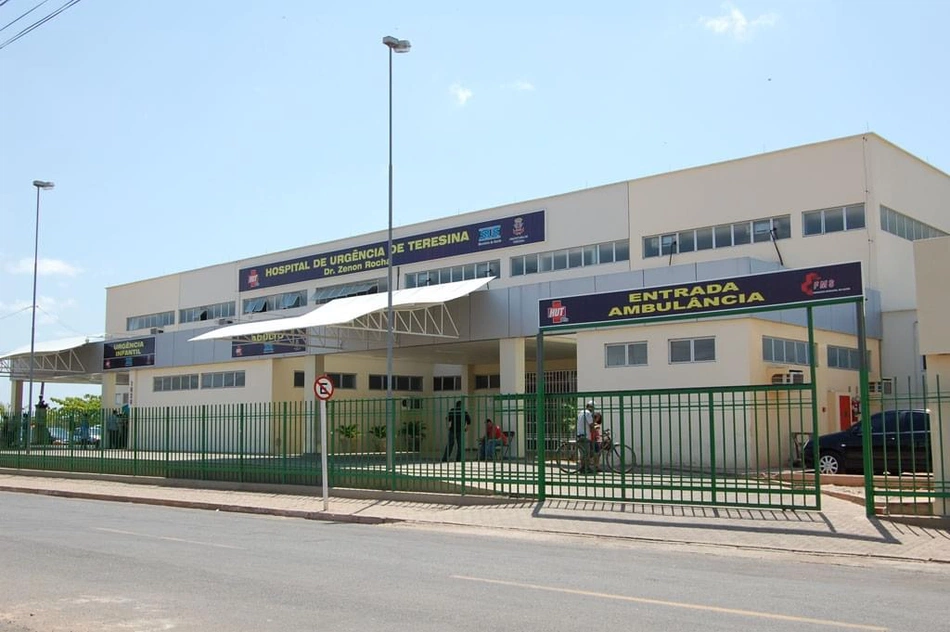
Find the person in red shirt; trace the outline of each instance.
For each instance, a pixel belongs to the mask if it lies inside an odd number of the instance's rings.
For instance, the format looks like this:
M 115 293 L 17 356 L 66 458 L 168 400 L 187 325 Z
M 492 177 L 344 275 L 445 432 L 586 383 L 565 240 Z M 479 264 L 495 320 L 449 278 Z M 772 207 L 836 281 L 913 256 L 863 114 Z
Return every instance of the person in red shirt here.
M 507 444 L 508 439 L 503 430 L 490 419 L 486 419 L 485 426 L 485 433 L 483 437 L 480 441 L 478 458 L 481 460 L 488 460 L 494 457 L 497 446 Z

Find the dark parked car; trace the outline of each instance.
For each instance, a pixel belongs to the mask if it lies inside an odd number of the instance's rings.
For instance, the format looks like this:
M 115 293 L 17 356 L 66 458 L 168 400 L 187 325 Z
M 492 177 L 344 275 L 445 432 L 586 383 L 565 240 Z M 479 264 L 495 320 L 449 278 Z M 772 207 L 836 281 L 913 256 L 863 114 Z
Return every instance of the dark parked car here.
M 930 411 L 925 409 L 901 409 L 880 412 L 872 415 L 870 420 L 873 472 L 877 473 L 926 472 L 931 471 L 932 464 L 930 444 Z M 818 471 L 823 474 L 852 473 L 863 473 L 863 433 L 860 424 L 855 424 L 845 431 L 819 436 L 818 441 Z M 803 456 L 805 467 L 810 467 L 813 462 L 814 444 L 809 440 L 803 447 Z
M 83 446 L 88 445 L 98 447 L 100 443 L 101 431 L 101 425 L 97 425 L 91 427 L 84 431 L 81 427 L 76 429 L 73 434 L 72 441 L 74 444 Z

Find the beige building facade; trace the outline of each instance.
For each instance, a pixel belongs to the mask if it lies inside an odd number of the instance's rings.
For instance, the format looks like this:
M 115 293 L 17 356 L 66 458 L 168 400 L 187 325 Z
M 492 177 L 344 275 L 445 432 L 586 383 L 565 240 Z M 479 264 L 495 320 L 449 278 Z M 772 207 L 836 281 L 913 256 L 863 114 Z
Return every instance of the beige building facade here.
M 950 335 L 939 319 L 948 304 L 941 269 L 924 265 L 946 254 L 950 224 L 950 177 L 876 135 L 864 134 L 395 228 L 394 239 L 405 246 L 404 260 L 394 259 L 394 291 L 490 277 L 486 287 L 444 304 L 453 326 L 439 336 L 398 333 L 395 346 L 394 386 L 399 398 L 462 394 L 524 393 L 533 383 L 540 298 L 621 290 L 847 262 L 860 262 L 864 279 L 872 382 L 904 380 L 914 386 L 927 376 L 950 364 Z M 337 397 L 358 398 L 385 396 L 386 340 L 384 333 L 324 327 L 310 331 L 306 349 L 284 336 L 193 342 L 195 336 L 222 327 L 305 314 L 337 297 L 386 293 L 386 268 L 376 259 L 356 260 L 386 238 L 377 232 L 107 288 L 103 401 L 140 406 L 313 400 L 312 377 L 327 371 L 340 382 Z M 579 391 L 759 384 L 802 370 L 808 376 L 807 334 L 803 309 L 762 314 L 586 330 L 545 340 L 545 370 L 556 372 Z M 838 305 L 815 309 L 817 376 L 822 431 L 841 426 L 841 398 L 858 392 L 856 317 L 853 305 Z M 116 343 L 145 340 L 141 355 L 117 356 Z

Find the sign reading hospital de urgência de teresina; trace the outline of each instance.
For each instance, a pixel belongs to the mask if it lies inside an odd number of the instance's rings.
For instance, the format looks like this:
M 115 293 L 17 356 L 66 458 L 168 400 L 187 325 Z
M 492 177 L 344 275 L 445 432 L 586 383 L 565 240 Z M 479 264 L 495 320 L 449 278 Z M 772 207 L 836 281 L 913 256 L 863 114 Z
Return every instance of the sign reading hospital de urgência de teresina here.
M 393 238 L 393 265 L 402 265 L 545 241 L 545 222 L 544 209 L 517 215 L 405 237 Z M 239 291 L 245 291 L 367 271 L 387 268 L 386 240 L 347 249 L 309 255 L 271 263 L 265 263 L 241 269 L 239 273 Z
M 864 296 L 860 263 L 846 263 L 728 278 L 593 294 L 542 299 L 539 303 L 539 323 L 542 328 L 567 328 L 587 325 L 624 323 L 721 314 L 740 311 L 766 310 L 785 307 L 817 305 L 857 299 Z

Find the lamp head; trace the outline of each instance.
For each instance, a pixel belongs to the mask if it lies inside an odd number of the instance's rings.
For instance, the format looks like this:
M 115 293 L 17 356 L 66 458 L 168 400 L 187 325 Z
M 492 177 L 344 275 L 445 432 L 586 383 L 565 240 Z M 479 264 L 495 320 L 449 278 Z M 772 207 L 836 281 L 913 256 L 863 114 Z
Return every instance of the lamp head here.
M 33 185 L 39 189 L 51 189 L 55 186 L 53 182 L 37 180 L 33 180 Z
M 391 49 L 394 53 L 407 53 L 410 51 L 411 45 L 408 40 L 402 40 L 391 36 L 387 36 L 382 39 L 382 43 Z

